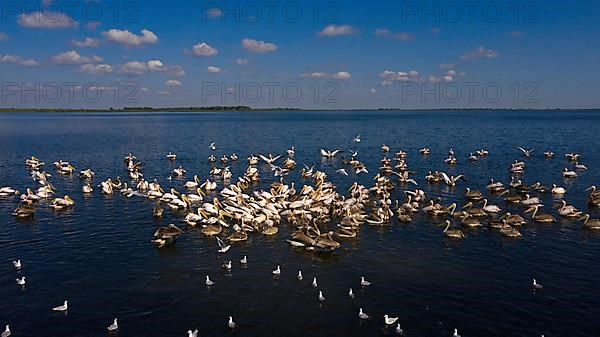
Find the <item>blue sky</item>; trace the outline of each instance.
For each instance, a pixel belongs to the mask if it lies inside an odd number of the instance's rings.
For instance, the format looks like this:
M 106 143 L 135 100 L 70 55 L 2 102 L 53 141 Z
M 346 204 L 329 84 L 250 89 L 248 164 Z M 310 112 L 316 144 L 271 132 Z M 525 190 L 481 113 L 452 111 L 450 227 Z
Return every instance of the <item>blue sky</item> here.
M 139 1 L 120 0 L 76 1 L 2 1 L 0 35 L 0 75 L 2 79 L 1 107 L 85 107 L 247 105 L 257 107 L 289 107 L 334 109 L 391 107 L 406 108 L 474 107 L 575 108 L 599 107 L 599 64 L 598 40 L 600 25 L 594 16 L 600 9 L 600 5 L 593 1 L 405 1 L 382 1 L 372 4 L 365 1 L 181 1 L 174 3 L 153 0 Z

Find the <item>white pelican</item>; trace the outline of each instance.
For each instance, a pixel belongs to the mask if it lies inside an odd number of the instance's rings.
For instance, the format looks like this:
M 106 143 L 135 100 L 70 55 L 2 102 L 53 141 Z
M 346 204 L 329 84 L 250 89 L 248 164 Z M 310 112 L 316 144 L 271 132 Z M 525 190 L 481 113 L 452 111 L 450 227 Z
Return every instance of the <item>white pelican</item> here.
M 332 158 L 336 156 L 341 150 L 333 150 L 335 151 L 321 149 L 320 152 L 321 156 L 325 158 Z
M 364 319 L 365 320 L 370 318 L 370 316 L 368 314 L 364 313 L 362 308 L 359 308 L 359 312 L 358 316 L 360 319 Z
M 258 164 L 258 162 L 259 158 L 253 155 L 251 155 L 247 158 L 249 165 L 254 165 Z
M 586 170 L 588 169 L 587 166 L 584 165 L 579 163 L 580 162 L 575 162 L 574 167 L 575 169 L 580 170 Z
M 51 206 L 53 208 L 57 210 L 60 210 L 64 208 L 69 207 L 74 205 L 74 201 L 67 195 L 65 195 L 64 198 L 57 198 L 53 199 Z
M 517 149 L 521 150 L 523 153 L 525 157 L 530 157 L 534 151 L 534 149 L 525 149 L 521 147 L 517 147 Z
M 68 309 L 68 302 L 66 299 L 63 304 L 63 305 L 52 308 L 53 311 L 57 311 L 61 312 L 69 310 Z
M 561 195 L 565 194 L 566 193 L 566 189 L 564 187 L 560 187 L 555 184 L 553 184 L 553 188 L 551 190 L 552 194 Z
M 26 277 L 24 276 L 20 277 L 22 278 L 17 278 L 16 281 L 17 284 L 22 286 L 26 284 Z
M 180 177 L 186 174 L 187 172 L 184 168 L 180 166 L 180 167 L 173 169 L 172 174 L 176 177 Z
M 212 280 L 211 281 L 208 275 L 206 275 L 206 278 L 205 283 L 207 286 L 211 286 L 215 284 L 214 283 Z
M 323 295 L 322 291 L 319 291 L 318 298 L 319 301 L 321 302 L 325 302 L 325 297 Z
M 501 209 L 497 206 L 492 204 L 488 205 L 488 200 L 486 199 L 484 199 L 484 205 L 483 207 L 484 211 L 488 212 L 489 213 L 497 213 L 501 211 Z
M 117 318 L 114 318 L 114 320 L 112 324 L 107 327 L 107 330 L 112 333 L 113 332 L 117 331 L 119 327 L 118 328 L 118 323 Z
M 177 155 L 171 152 L 169 152 L 166 156 L 167 159 L 171 161 L 175 161 L 177 157 Z
M 11 187 L 4 187 L 0 188 L 0 196 L 6 196 L 15 195 L 19 194 L 19 192 Z
M 93 191 L 93 189 L 91 185 L 90 184 L 86 184 L 82 186 L 82 192 L 85 193 L 92 193 Z
M 361 280 L 360 282 L 361 286 L 366 287 L 371 285 L 371 282 L 365 280 L 364 276 L 361 276 Z
M 14 268 L 18 270 L 22 268 L 22 263 L 20 259 L 12 261 Z
M 231 329 L 235 329 L 236 325 L 236 324 L 233 320 L 232 316 L 229 316 L 228 323 L 228 327 Z
M 276 276 L 281 274 L 281 270 L 279 264 L 276 269 L 272 271 L 272 274 Z
M 217 187 L 217 183 L 215 182 L 211 182 L 211 181 L 207 179 L 204 183 L 200 185 L 200 188 L 202 188 L 206 190 L 207 191 L 212 191 L 216 189 Z
M 386 325 L 393 325 L 398 321 L 398 317 L 389 317 L 386 313 L 384 316 L 384 321 Z
M 545 157 L 548 158 L 553 158 L 555 154 L 553 153 L 555 152 L 549 151 L 545 151 L 544 154 Z
M 79 176 L 83 179 L 92 179 L 95 175 L 95 173 L 90 169 L 85 169 L 87 170 L 80 171 Z
M 188 181 L 183 185 L 188 189 L 194 189 L 198 187 L 199 185 L 199 180 L 196 174 L 195 176 L 194 174 L 193 181 Z
M 294 156 L 295 154 L 295 146 L 291 146 L 291 148 L 287 150 L 288 157 L 289 156 Z
M 237 154 L 236 153 L 232 153 L 230 156 L 231 161 L 237 161 L 239 158 Z
M 565 167 L 562 173 L 563 178 L 575 178 L 577 177 L 577 173 L 574 171 L 570 171 L 566 168 Z

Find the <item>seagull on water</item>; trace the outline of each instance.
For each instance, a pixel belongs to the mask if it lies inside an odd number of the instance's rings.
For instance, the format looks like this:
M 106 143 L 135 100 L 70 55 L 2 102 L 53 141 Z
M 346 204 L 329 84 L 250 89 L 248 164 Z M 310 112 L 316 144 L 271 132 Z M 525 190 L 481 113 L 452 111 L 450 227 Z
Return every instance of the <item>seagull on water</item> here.
M 107 327 L 107 329 L 109 332 L 113 332 L 117 331 L 119 327 L 118 328 L 118 323 L 117 318 L 115 318 L 112 324 Z
M 364 313 L 362 308 L 359 308 L 359 311 L 358 316 L 360 319 L 364 319 L 365 320 L 370 318 L 370 316 L 368 314 Z
M 222 267 L 228 271 L 230 271 L 232 268 L 232 263 L 229 259 L 229 261 L 225 261 L 222 263 Z
M 12 261 L 14 268 L 18 269 L 17 270 L 22 268 L 22 263 L 20 259 Z
M 214 283 L 212 280 L 211 281 L 208 275 L 206 275 L 206 279 L 205 283 L 207 286 L 211 286 L 215 284 Z
M 535 278 L 534 277 L 532 284 L 534 289 L 542 289 L 543 287 L 543 285 L 538 283 L 537 282 Z
M 195 331 L 188 330 L 188 337 L 197 337 L 198 335 L 198 329 L 193 330 Z
M 281 270 L 279 265 L 276 266 L 278 267 L 274 270 L 272 272 L 273 275 L 277 276 L 281 274 Z
M 297 279 L 300 281 L 303 280 L 303 276 L 301 270 L 299 270 L 297 275 Z
M 209 146 L 210 149 L 214 151 L 215 149 L 216 151 L 216 144 L 215 142 L 211 142 Z
M 403 329 L 401 327 L 400 323 L 398 323 L 395 329 L 395 332 L 399 335 L 403 335 L 404 333 Z
M 26 279 L 24 275 L 23 277 L 15 279 L 17 284 L 22 286 L 26 284 Z
M 354 299 L 355 297 L 354 292 L 353 294 L 353 289 L 351 288 L 349 288 L 349 290 L 348 294 L 350 298 Z
M 323 295 L 322 291 L 319 291 L 318 300 L 321 302 L 325 302 L 325 297 Z
M 462 337 L 458 334 L 458 330 L 456 329 L 454 329 L 454 332 L 453 337 Z
M 317 281 L 316 275 L 313 279 L 312 283 L 312 287 L 315 288 L 318 286 Z
M 384 321 L 386 325 L 393 325 L 397 322 L 398 318 L 399 317 L 389 317 L 386 313 L 384 316 Z
M 248 263 L 247 256 L 244 255 L 242 259 L 241 258 L 240 263 L 245 265 L 246 264 Z
M 230 329 L 234 329 L 236 327 L 236 323 L 233 320 L 232 316 L 229 316 L 228 325 L 228 326 Z
M 371 282 L 365 280 L 364 276 L 361 277 L 361 283 L 360 281 L 361 286 L 366 287 L 371 285 Z
M 217 243 L 219 247 L 218 253 L 226 253 L 231 247 L 231 245 L 224 244 L 226 243 L 218 237 L 216 237 Z
M 360 135 L 358 135 L 352 140 L 356 143 L 360 143 L 361 142 Z
M 3 337 L 7 337 L 11 336 L 11 333 L 9 325 L 7 324 L 5 327 L 5 329 L 0 336 Z
M 63 305 L 55 307 L 51 310 L 56 311 L 63 312 L 68 310 L 68 302 L 66 299 L 63 304 Z

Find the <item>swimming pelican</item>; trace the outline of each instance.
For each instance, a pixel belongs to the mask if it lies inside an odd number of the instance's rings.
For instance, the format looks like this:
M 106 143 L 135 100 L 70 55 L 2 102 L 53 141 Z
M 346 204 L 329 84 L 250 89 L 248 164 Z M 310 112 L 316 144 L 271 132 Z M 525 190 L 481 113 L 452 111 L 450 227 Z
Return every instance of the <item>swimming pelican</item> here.
M 562 173 L 563 178 L 575 178 L 577 177 L 577 173 L 574 171 L 570 171 L 566 168 L 565 167 Z
M 177 157 L 177 155 L 171 152 L 169 152 L 166 156 L 167 159 L 171 161 L 175 161 Z
M 321 149 L 320 152 L 321 156 L 325 158 L 332 158 L 336 156 L 341 150 L 333 150 L 335 151 Z
M 272 274 L 276 276 L 280 275 L 281 274 L 281 270 L 279 264 L 276 269 L 272 271 Z
M 533 288 L 536 289 L 542 289 L 543 287 L 543 285 L 538 283 L 537 282 L 535 278 L 534 278 L 532 282 Z
M 268 157 L 267 157 L 263 155 L 259 155 L 259 156 L 262 160 L 268 164 L 274 164 L 278 159 L 282 157 L 281 155 L 275 156 L 274 156 L 271 154 L 269 154 Z
M 425 156 L 430 154 L 430 149 L 426 147 L 424 148 L 422 148 L 419 150 L 420 154 Z
M 398 317 L 389 317 L 386 313 L 384 316 L 384 321 L 386 325 L 393 325 L 398 321 Z
M 175 177 L 181 177 L 187 173 L 187 172 L 182 166 L 178 166 L 180 167 L 173 169 L 172 174 Z
M 322 291 L 319 291 L 318 298 L 319 302 L 325 302 L 325 297 L 323 295 Z
M 382 152 L 386 153 L 390 151 L 390 150 L 389 146 L 388 146 L 384 144 L 382 144 L 381 148 Z
M 18 270 L 22 268 L 22 263 L 20 259 L 12 261 L 14 268 Z
M 581 216 L 582 212 L 580 211 L 575 207 L 571 205 L 568 205 L 566 201 L 562 199 L 561 203 L 562 205 L 559 209 L 559 215 L 566 217 L 577 217 Z
M 566 193 L 566 189 L 564 187 L 560 187 L 555 184 L 553 184 L 553 188 L 551 190 L 552 194 L 558 195 L 562 195 Z
M 300 281 L 304 279 L 303 278 L 302 272 L 303 271 L 299 270 L 296 278 Z
M 68 302 L 66 299 L 63 304 L 63 305 L 52 308 L 53 311 L 56 311 L 63 312 L 68 310 Z
M 0 337 L 7 337 L 11 336 L 11 333 L 9 325 L 8 324 L 5 326 L 5 330 L 0 334 Z
M 587 166 L 584 165 L 579 163 L 580 162 L 575 162 L 574 167 L 577 170 L 586 170 L 588 169 Z
M 549 151 L 545 151 L 544 154 L 545 157 L 551 159 L 549 158 L 553 158 L 555 154 L 553 153 L 555 152 Z
M 290 157 L 295 155 L 295 148 L 293 145 L 291 148 L 287 150 L 288 157 L 289 155 Z
M 211 286 L 215 284 L 214 283 L 211 279 L 210 281 L 209 275 L 206 275 L 205 285 L 207 286 Z
M 556 219 L 552 216 L 548 214 L 538 214 L 538 212 L 540 205 L 535 205 L 533 206 L 524 212 L 526 213 L 533 212 L 532 217 L 533 220 L 537 222 L 544 223 L 549 223 L 556 222 Z
M 232 316 L 229 316 L 228 323 L 228 327 L 231 329 L 235 329 L 236 325 L 236 324 L 233 320 Z
M 521 203 L 526 206 L 532 206 L 541 204 L 541 200 L 539 198 L 535 197 L 530 197 L 530 195 L 529 194 L 525 194 L 525 198 L 521 200 Z
M 196 174 L 195 176 L 194 174 L 193 181 L 188 181 L 184 184 L 184 188 L 185 187 L 189 189 L 194 189 L 198 187 L 199 185 L 199 180 Z
M 359 311 L 358 316 L 361 320 L 362 319 L 366 320 L 370 318 L 370 316 L 368 314 L 364 313 L 362 308 L 359 308 Z
M 118 321 L 117 318 L 114 318 L 114 320 L 112 324 L 107 327 L 108 332 L 111 333 L 115 332 L 119 329 L 118 325 Z
M 521 150 L 523 153 L 525 157 L 530 157 L 534 151 L 534 149 L 525 149 L 521 147 L 517 147 L 517 149 Z
M 518 237 L 522 236 L 520 232 L 515 228 L 507 224 L 506 225 L 506 220 L 504 220 L 504 224 L 500 229 L 500 233 L 508 237 Z
M 465 237 L 464 233 L 459 229 L 449 229 L 451 224 L 452 223 L 448 220 L 446 220 L 446 223 L 447 225 L 443 232 L 446 237 L 454 238 L 458 238 L 461 239 Z
M 590 215 L 588 214 L 584 214 L 581 218 L 577 219 L 580 221 L 584 221 L 584 227 L 589 228 L 587 229 L 592 229 L 596 230 L 600 229 L 600 219 L 590 219 Z
M 361 276 L 361 280 L 360 282 L 361 286 L 366 287 L 371 285 L 371 282 L 365 280 L 364 276 Z
M 484 204 L 483 208 L 486 212 L 491 213 L 498 213 L 502 210 L 497 206 L 492 204 L 488 205 L 488 200 L 486 199 L 484 199 Z

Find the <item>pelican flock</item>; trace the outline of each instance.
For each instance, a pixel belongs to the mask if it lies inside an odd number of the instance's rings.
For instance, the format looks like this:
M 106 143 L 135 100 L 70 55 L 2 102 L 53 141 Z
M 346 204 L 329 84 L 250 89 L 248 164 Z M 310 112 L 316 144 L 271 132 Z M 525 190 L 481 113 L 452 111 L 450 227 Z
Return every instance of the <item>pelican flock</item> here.
M 439 162 L 438 170 L 429 171 L 422 179 L 416 176 L 409 163 L 410 152 L 400 149 L 394 153 L 389 145 L 380 145 L 382 158 L 369 184 L 364 184 L 369 173 L 366 164 L 359 159 L 358 150 L 351 150 L 349 159 L 341 150 L 316 149 L 313 156 L 321 158 L 321 166 L 303 164 L 297 175 L 302 181 L 294 181 L 291 177 L 297 166 L 295 156 L 299 150 L 294 146 L 277 154 L 248 154 L 247 163 L 239 162 L 236 154 L 218 156 L 216 142 L 207 146 L 212 153 L 208 158 L 210 171 L 205 180 L 196 174 L 190 177 L 188 170 L 182 166 L 168 168 L 168 182 L 159 183 L 158 178 L 146 180 L 143 170 L 144 164 L 131 152 L 124 157 L 123 177 L 106 177 L 97 185 L 92 184 L 98 175 L 90 168 L 78 172 L 70 162 L 62 160 L 54 162 L 55 177 L 44 170 L 46 164 L 35 156 L 25 159 L 25 166 L 35 186 L 26 187 L 23 193 L 10 186 L 0 187 L 0 202 L 17 202 L 13 215 L 20 220 L 34 221 L 39 209 L 47 208 L 56 213 L 75 212 L 84 205 L 74 191 L 59 191 L 51 181 L 77 174 L 81 182 L 78 191 L 88 199 L 99 193 L 108 198 L 139 198 L 147 200 L 154 218 L 162 218 L 168 209 L 175 223 L 149 230 L 150 242 L 160 249 L 175 245 L 178 238 L 195 228 L 208 239 L 216 237 L 216 252 L 225 256 L 235 244 L 256 236 L 275 237 L 289 244 L 290 248 L 316 254 L 328 254 L 344 246 L 346 241 L 357 239 L 366 227 L 389 227 L 395 223 L 408 224 L 416 221 L 432 224 L 445 240 L 469 240 L 469 233 L 487 228 L 491 234 L 515 240 L 529 234 L 523 229 L 528 225 L 571 221 L 586 230 L 600 230 L 600 221 L 591 217 L 600 204 L 600 193 L 593 185 L 585 191 L 571 190 L 572 182 L 589 169 L 581 163 L 582 155 L 574 153 L 566 154 L 567 167 L 554 173 L 555 180 L 548 189 L 539 181 L 532 184 L 524 182 L 529 163 L 536 159 L 535 150 L 519 147 L 521 158 L 506 164 L 507 171 L 504 177 L 488 177 L 489 181 L 481 191 L 469 185 L 470 177 L 458 171 L 460 161 L 454 149 L 449 149 L 446 159 Z M 493 152 L 480 147 L 465 157 L 464 165 L 474 165 L 493 156 Z M 383 323 L 403 335 L 398 318 L 385 314 Z M 571 205 L 564 197 L 584 193 L 587 205 Z M 343 192 L 333 182 L 342 179 L 357 179 Z M 430 160 L 436 151 L 423 146 L 415 152 Z M 284 272 L 281 264 L 270 272 L 277 279 Z M 106 329 L 115 334 L 119 328 L 116 318 Z M 359 283 L 363 289 L 375 287 L 362 276 Z M 229 329 L 239 329 L 231 316 L 226 316 Z M 21 260 L 15 259 L 12 267 L 20 272 L 23 266 Z M 364 321 L 371 317 L 360 307 L 358 317 Z M 53 307 L 52 311 L 67 311 L 68 303 L 65 299 L 63 306 Z M 179 159 L 174 152 L 164 155 L 172 163 Z M 231 261 L 223 261 L 222 267 L 229 272 L 233 269 Z M 317 299 L 322 303 L 326 302 L 323 290 L 318 290 Z M 358 136 L 349 140 L 356 146 L 364 143 Z M 26 277 L 21 275 L 16 280 L 18 285 L 25 286 Z M 239 261 L 245 269 L 249 258 L 244 254 Z M 554 152 L 547 150 L 544 154 L 545 159 L 554 159 Z M 206 275 L 205 286 L 212 286 L 216 283 Z M 549 194 L 555 205 L 543 205 Z M 236 176 L 228 164 L 233 165 L 242 173 Z M 313 276 L 311 286 L 318 289 L 317 277 Z M 356 296 L 351 287 L 347 295 L 353 300 Z M 188 330 L 188 336 L 197 336 L 198 330 Z M 302 271 L 298 270 L 296 280 L 303 281 Z M 542 289 L 534 278 L 533 288 Z M 11 334 L 8 324 L 3 336 Z M 448 172 L 443 172 L 440 168 L 448 167 Z M 331 178 L 327 171 L 337 174 Z M 446 192 L 435 194 L 440 188 Z

